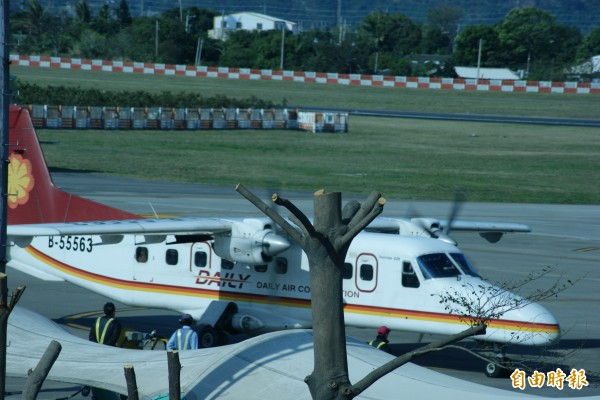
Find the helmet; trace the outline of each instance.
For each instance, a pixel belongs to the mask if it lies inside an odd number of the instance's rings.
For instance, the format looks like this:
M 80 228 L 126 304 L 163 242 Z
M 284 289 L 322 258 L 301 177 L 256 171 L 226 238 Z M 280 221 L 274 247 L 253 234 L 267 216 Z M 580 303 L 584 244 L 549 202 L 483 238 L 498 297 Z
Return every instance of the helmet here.
M 380 326 L 377 330 L 378 335 L 386 335 L 390 333 L 392 331 L 386 326 Z
M 115 310 L 115 306 L 112 302 L 108 302 L 105 304 L 103 309 L 106 316 L 111 316 L 114 314 Z
M 182 314 L 180 318 L 179 319 L 180 324 L 185 325 L 192 325 L 194 321 L 191 315 L 189 314 Z

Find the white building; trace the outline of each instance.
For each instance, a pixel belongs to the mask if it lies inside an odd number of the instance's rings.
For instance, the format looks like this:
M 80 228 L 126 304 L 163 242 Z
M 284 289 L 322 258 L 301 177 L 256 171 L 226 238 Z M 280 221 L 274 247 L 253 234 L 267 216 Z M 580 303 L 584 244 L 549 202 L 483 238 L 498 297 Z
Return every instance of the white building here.
M 226 40 L 229 31 L 239 30 L 254 31 L 280 30 L 284 29 L 293 33 L 297 33 L 297 24 L 293 22 L 288 21 L 258 13 L 250 12 L 241 12 L 227 15 L 215 16 L 213 22 L 213 29 L 208 32 L 209 37 L 216 39 Z
M 567 75 L 572 79 L 581 80 L 586 78 L 592 82 L 600 82 L 600 54 L 592 57 L 588 60 L 578 65 L 571 68 L 567 71 Z
M 505 68 L 486 68 L 468 67 L 456 66 L 454 68 L 456 73 L 459 78 L 470 79 L 481 79 L 504 80 L 518 80 L 519 76 L 515 73 L 509 69 Z

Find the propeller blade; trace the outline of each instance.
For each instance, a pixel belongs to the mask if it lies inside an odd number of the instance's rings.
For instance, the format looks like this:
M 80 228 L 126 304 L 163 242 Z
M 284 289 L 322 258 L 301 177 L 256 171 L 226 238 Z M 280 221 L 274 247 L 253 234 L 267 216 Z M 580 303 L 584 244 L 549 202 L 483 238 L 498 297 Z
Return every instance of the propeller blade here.
M 466 200 L 466 192 L 460 187 L 456 189 L 455 197 L 449 217 L 447 223 L 445 227 L 444 232 L 447 236 L 450 232 L 452 227 L 453 220 L 454 221 L 462 208 L 463 205 Z

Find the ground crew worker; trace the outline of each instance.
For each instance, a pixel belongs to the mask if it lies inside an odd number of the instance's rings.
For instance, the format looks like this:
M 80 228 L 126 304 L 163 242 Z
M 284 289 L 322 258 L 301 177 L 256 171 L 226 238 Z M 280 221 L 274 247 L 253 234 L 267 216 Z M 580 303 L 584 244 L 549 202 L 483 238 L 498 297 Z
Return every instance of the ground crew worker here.
M 115 305 L 111 302 L 107 302 L 104 306 L 104 316 L 97 318 L 95 323 L 90 330 L 89 335 L 89 339 L 90 341 L 111 346 L 116 346 L 118 340 L 121 332 L 121 324 L 115 316 Z
M 191 327 L 194 321 L 190 314 L 184 314 L 180 317 L 179 322 L 182 326 L 181 328 L 176 330 L 172 335 L 167 343 L 167 350 L 179 350 L 198 349 L 198 335 Z
M 369 345 L 376 348 L 384 351 L 391 354 L 391 349 L 389 343 L 388 336 L 391 331 L 388 327 L 384 326 L 380 326 L 377 330 L 377 338 L 369 342 Z

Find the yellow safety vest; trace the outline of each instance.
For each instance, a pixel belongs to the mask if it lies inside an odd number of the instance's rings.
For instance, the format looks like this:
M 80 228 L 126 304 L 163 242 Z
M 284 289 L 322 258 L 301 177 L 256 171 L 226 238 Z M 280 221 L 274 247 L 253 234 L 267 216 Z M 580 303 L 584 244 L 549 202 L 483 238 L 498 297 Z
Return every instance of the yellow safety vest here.
M 379 349 L 387 343 L 385 341 L 381 341 L 376 347 L 378 349 Z M 372 346 L 375 341 L 376 340 L 373 340 L 369 342 L 369 345 Z
M 180 350 L 185 350 L 189 349 L 189 340 L 193 332 L 191 329 L 187 330 L 184 341 L 182 346 L 182 337 L 183 329 L 178 329 L 177 332 L 177 349 Z
M 96 339 L 99 344 L 103 344 L 104 342 L 106 333 L 109 326 L 114 319 L 115 318 L 111 318 L 105 323 L 100 336 L 100 324 L 102 317 L 98 317 L 96 321 L 95 327 Z

